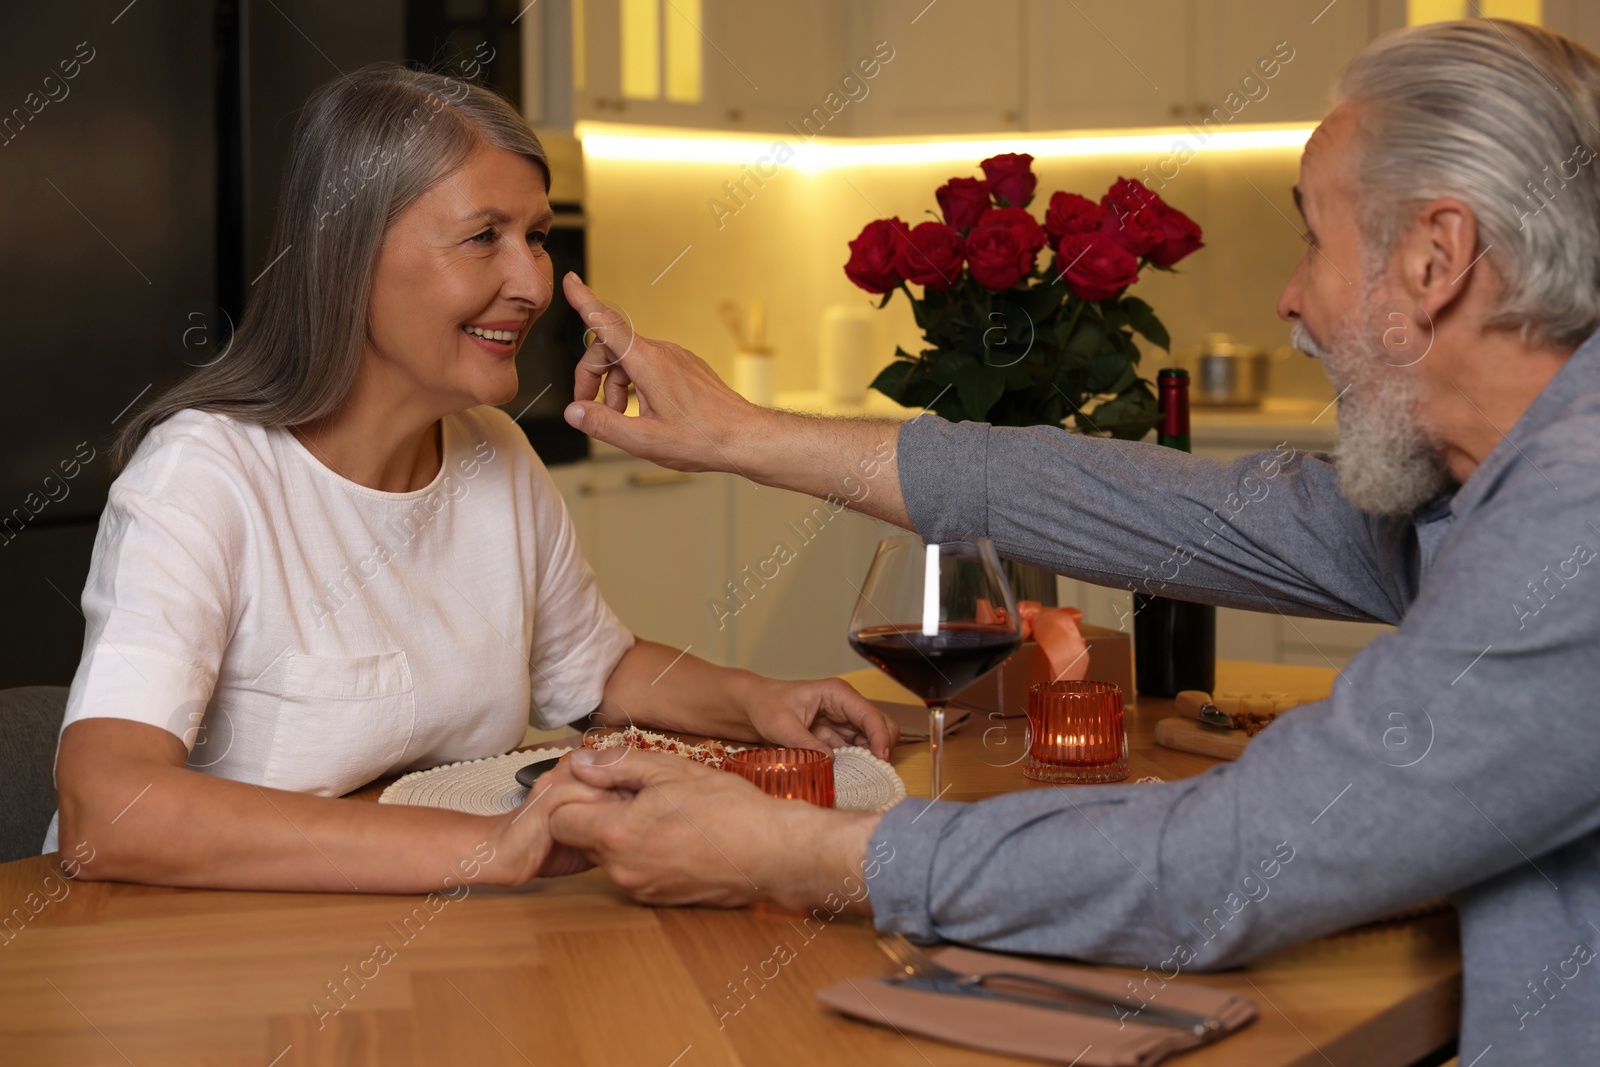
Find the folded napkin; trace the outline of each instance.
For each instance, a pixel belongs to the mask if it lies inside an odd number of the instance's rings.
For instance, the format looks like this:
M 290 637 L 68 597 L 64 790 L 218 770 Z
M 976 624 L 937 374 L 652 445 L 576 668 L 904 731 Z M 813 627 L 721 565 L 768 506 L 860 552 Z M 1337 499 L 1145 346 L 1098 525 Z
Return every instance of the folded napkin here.
M 880 978 L 853 978 L 818 991 L 816 997 L 833 1009 L 861 1020 L 978 1049 L 1088 1067 L 1142 1067 L 1203 1043 L 1200 1038 L 1183 1029 L 1138 1022 L 1138 1017 L 1116 1020 L 975 997 L 957 996 L 895 986 Z M 1129 978 L 1092 967 L 1060 965 L 962 948 L 948 948 L 932 955 L 943 965 L 964 974 L 1004 971 L 1055 979 L 1129 997 Z M 1249 999 L 1188 982 L 1165 981 L 1155 974 L 1135 979 L 1135 988 L 1152 1005 L 1213 1015 L 1224 1023 L 1224 1034 L 1233 1032 L 1256 1018 L 1257 1006 Z

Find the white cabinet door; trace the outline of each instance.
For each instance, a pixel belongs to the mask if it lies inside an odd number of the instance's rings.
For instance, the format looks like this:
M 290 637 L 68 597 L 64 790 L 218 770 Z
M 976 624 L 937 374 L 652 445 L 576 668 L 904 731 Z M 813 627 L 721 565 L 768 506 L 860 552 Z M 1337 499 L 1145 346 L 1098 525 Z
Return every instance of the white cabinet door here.
M 727 634 L 733 663 L 765 675 L 790 678 L 823 677 L 865 665 L 847 644 L 847 625 L 878 540 L 899 530 L 848 510 L 833 511 L 828 504 L 812 497 L 757 485 L 740 479 L 731 484 L 733 535 L 729 581 L 711 607 L 719 632 Z
M 870 47 L 857 55 L 847 54 L 845 46 L 846 0 L 814 0 L 792 4 L 758 3 L 751 0 L 707 0 L 706 85 L 720 109 L 720 125 L 725 129 L 776 132 L 792 143 L 798 137 L 842 135 L 876 88 L 877 77 L 864 81 L 856 62 L 873 60 Z
M 726 114 L 707 77 L 709 62 L 718 58 L 710 39 L 716 34 L 714 24 L 708 28 L 708 11 L 715 0 L 570 0 L 575 54 L 573 58 L 574 112 L 577 119 L 716 129 Z M 712 9 L 709 21 L 714 23 L 717 13 Z
M 672 472 L 640 460 L 610 460 L 577 465 L 558 480 L 568 498 L 584 554 L 595 570 L 601 594 L 636 636 L 685 649 L 714 662 L 726 662 L 726 635 L 717 629 L 706 604 L 723 584 L 727 546 L 727 476 Z
M 1184 0 L 1027 0 L 1026 16 L 1027 126 L 1037 130 L 1171 125 L 1187 116 L 1193 96 L 1190 46 L 1192 5 Z
M 847 54 L 854 60 L 870 53 L 882 41 L 894 56 L 882 69 L 856 114 L 853 133 L 891 136 L 904 134 L 999 133 L 1019 128 L 1022 105 L 1022 51 L 1021 0 L 867 0 L 857 6 L 849 28 Z
M 1195 112 L 1187 121 L 1203 123 L 1205 129 L 1225 129 L 1232 123 L 1316 121 L 1327 111 L 1331 85 L 1343 65 L 1363 48 L 1373 36 L 1371 5 L 1350 0 L 1329 4 L 1328 0 L 1194 0 Z

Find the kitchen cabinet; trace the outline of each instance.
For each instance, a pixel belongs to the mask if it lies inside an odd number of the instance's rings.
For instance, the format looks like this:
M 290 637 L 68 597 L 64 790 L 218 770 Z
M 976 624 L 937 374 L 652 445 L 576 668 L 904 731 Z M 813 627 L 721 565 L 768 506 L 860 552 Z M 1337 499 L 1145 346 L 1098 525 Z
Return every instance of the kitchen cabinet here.
M 572 12 L 574 111 L 578 118 L 706 129 L 766 131 L 793 136 L 884 136 L 1190 125 L 1222 130 L 1227 124 L 1316 120 L 1325 112 L 1330 84 L 1340 67 L 1394 17 L 1385 0 L 982 0 L 818 0 L 808 5 L 768 5 L 746 0 L 565 0 Z M 567 25 L 552 15 L 548 26 Z
M 861 662 L 846 642 L 846 625 L 879 538 L 896 531 L 875 520 L 802 495 L 760 486 L 731 475 L 674 473 L 644 461 L 607 455 L 550 470 L 568 508 L 586 559 L 594 569 L 603 596 L 626 625 L 642 637 L 687 649 L 707 660 L 779 677 L 823 677 L 860 667 Z
M 1319 120 L 1329 107 L 1331 87 L 1342 67 L 1377 35 L 1371 4 L 1353 0 L 1219 0 L 1192 0 L 1195 122 L 1210 122 L 1209 128 L 1224 128 L 1227 122 L 1250 123 Z
M 1020 52 L 1022 47 L 1022 0 L 868 0 L 853 7 L 850 54 L 868 55 L 883 41 L 894 55 L 872 86 L 872 97 L 861 104 L 850 132 L 859 135 L 993 133 L 1019 129 L 1022 122 L 1024 83 Z
M 826 118 L 813 133 L 843 133 L 837 101 L 850 99 L 841 84 L 856 57 L 845 56 L 845 0 L 814 0 L 810 4 L 756 5 L 744 0 L 570 0 L 572 17 L 574 61 L 574 111 L 579 119 L 725 130 L 785 131 L 791 122 L 800 130 L 819 107 Z
M 1052 0 L 1028 0 L 1026 41 L 1028 81 L 1026 122 L 1034 130 L 1192 125 L 1207 133 L 1224 130 L 1234 123 L 1314 121 L 1324 114 L 1333 77 L 1374 35 L 1370 3 L 1312 0 L 1081 0 L 1065 5 Z
M 880 538 L 902 531 L 849 510 L 838 510 L 815 498 L 734 479 L 729 490 L 732 519 L 729 582 L 709 608 L 729 632 L 731 662 L 762 674 L 785 677 L 821 677 L 861 667 L 863 662 L 847 644 L 846 629 L 861 586 Z
M 551 472 L 572 516 L 583 553 L 595 571 L 601 593 L 626 626 L 642 637 L 681 649 L 715 662 L 727 662 L 727 632 L 716 627 L 704 603 L 723 586 L 727 555 L 727 476 L 671 472 L 643 460 L 594 460 L 555 468 Z
M 1050 0 L 1028 0 L 1026 41 L 1022 42 L 1027 73 L 1027 125 L 1040 130 L 1153 126 L 1170 126 L 1192 115 L 1192 40 L 1193 2 L 1186 0 L 1078 0 L 1067 5 Z

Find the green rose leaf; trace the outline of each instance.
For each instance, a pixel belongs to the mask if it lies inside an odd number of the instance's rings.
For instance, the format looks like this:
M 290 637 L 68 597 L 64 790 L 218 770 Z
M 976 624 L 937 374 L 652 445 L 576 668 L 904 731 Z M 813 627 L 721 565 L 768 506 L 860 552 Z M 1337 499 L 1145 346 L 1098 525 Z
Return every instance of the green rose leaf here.
M 1121 303 L 1129 325 L 1136 331 L 1161 348 L 1170 351 L 1170 337 L 1168 331 L 1156 316 L 1149 304 L 1137 297 L 1125 297 Z
M 954 377 L 955 389 L 969 418 L 975 421 L 982 421 L 1005 390 L 1005 376 L 1003 370 L 980 363 L 969 363 L 958 370 Z
M 881 371 L 872 382 L 870 387 L 898 403 L 905 404 L 904 397 L 917 370 L 916 364 L 909 358 L 902 358 L 895 361 Z M 906 355 L 897 348 L 897 355 Z

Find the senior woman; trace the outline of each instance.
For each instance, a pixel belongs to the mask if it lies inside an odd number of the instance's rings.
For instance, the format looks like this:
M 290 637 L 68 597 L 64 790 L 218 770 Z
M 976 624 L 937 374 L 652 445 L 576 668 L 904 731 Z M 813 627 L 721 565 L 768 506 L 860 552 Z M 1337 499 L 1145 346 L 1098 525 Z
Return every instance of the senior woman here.
M 547 815 L 563 801 L 604 796 L 559 769 L 546 776 L 517 811 L 500 818 L 338 799 L 381 775 L 503 753 L 519 744 L 530 719 L 548 728 L 585 718 L 812 747 L 865 742 L 886 756 L 896 730 L 877 709 L 841 681 L 780 682 L 721 667 L 632 636 L 602 600 L 550 476 L 502 405 L 518 394 L 514 353 L 551 299 L 549 172 L 539 139 L 509 104 L 485 89 L 437 75 L 380 65 L 337 78 L 312 96 L 297 125 L 268 265 L 229 350 L 138 412 L 114 444 L 121 471 L 111 489 L 82 602 L 88 630 L 57 750 L 58 815 L 44 850 L 60 849 L 83 878 L 226 888 L 422 893 L 465 880 L 510 885 L 585 865 L 579 855 L 551 845 Z

